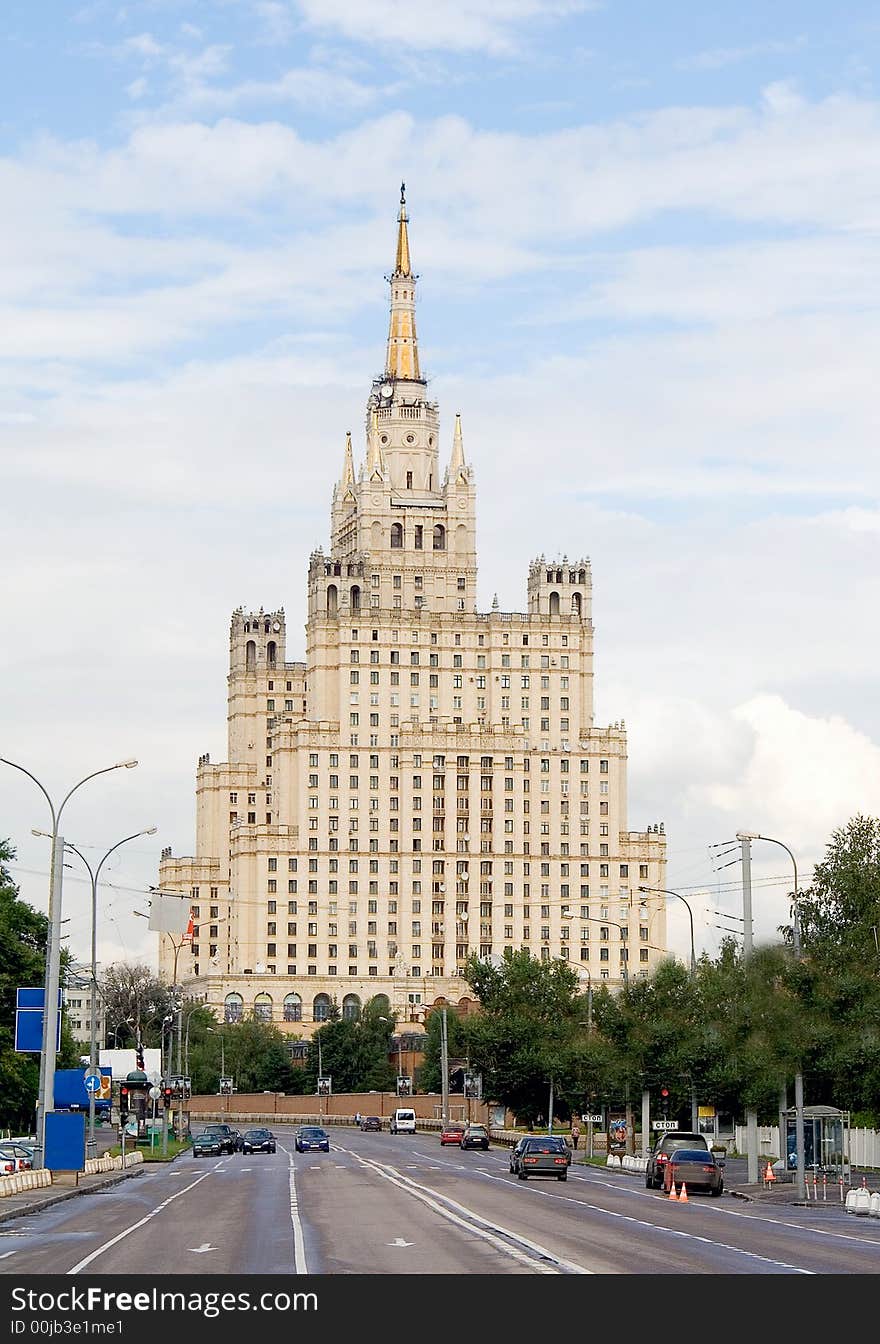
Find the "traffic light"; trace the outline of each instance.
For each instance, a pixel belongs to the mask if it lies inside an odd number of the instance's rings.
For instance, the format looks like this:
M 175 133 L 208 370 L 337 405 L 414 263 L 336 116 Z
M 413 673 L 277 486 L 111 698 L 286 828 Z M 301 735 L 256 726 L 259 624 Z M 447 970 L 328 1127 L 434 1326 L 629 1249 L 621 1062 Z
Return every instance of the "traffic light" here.
M 174 1094 L 174 1090 L 172 1086 L 165 1084 L 162 1089 L 162 1100 L 166 1108 L 171 1107 Z
M 119 1102 L 120 1121 L 123 1125 L 128 1117 L 129 1103 L 129 1091 L 128 1087 L 124 1085 L 120 1087 Z
M 669 1089 L 665 1086 L 660 1089 L 661 1102 L 661 1106 L 664 1118 L 668 1118 L 669 1110 Z

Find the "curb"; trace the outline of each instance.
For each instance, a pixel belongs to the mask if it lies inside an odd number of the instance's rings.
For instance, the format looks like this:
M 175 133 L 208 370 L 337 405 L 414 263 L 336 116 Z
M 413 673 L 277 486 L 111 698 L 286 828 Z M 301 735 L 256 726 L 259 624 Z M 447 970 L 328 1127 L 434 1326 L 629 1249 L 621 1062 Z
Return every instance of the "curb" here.
M 142 1174 L 142 1167 L 138 1165 L 115 1174 L 104 1180 L 88 1186 L 77 1187 L 30 1201 L 17 1207 L 9 1208 L 0 1208 L 0 1222 L 5 1222 L 20 1217 L 29 1216 L 40 1210 L 74 1197 L 85 1195 L 108 1188 L 125 1180 Z

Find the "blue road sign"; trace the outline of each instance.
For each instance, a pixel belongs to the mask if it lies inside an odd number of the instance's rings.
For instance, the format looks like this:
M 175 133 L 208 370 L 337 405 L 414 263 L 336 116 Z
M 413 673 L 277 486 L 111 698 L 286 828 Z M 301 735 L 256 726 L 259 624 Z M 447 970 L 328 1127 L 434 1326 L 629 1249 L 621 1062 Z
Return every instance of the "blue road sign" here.
M 14 1050 L 20 1053 L 42 1053 L 44 987 L 17 988 L 16 995 L 16 1006 Z M 59 988 L 56 1030 L 56 1054 L 61 1046 L 61 1021 L 62 993 Z
M 84 1076 L 84 1085 L 87 1093 L 96 1093 L 100 1092 L 102 1085 L 101 1075 L 98 1073 L 86 1072 Z

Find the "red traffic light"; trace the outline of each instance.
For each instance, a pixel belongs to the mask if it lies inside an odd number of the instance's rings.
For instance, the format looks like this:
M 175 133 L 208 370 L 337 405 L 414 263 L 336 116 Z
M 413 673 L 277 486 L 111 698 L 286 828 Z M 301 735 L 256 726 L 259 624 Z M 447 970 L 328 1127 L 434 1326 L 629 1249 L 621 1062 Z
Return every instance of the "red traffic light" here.
M 127 1100 L 129 1093 L 128 1087 L 121 1087 L 120 1090 L 120 1100 Z
M 664 1086 L 661 1090 L 661 1096 L 665 1098 L 669 1097 L 669 1090 Z

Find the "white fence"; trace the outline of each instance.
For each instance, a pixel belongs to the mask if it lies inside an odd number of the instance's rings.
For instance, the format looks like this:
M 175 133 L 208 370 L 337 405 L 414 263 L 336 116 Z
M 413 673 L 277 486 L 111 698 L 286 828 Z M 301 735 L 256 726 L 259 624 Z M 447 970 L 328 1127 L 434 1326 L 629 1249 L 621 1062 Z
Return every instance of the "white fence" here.
M 849 1165 L 854 1168 L 880 1168 L 880 1131 L 864 1128 L 851 1128 L 849 1132 Z M 758 1155 L 779 1158 L 781 1154 L 779 1126 L 759 1126 L 757 1130 L 758 1146 Z M 744 1154 L 747 1149 L 746 1126 L 736 1125 L 734 1136 L 734 1142 L 737 1153 Z

